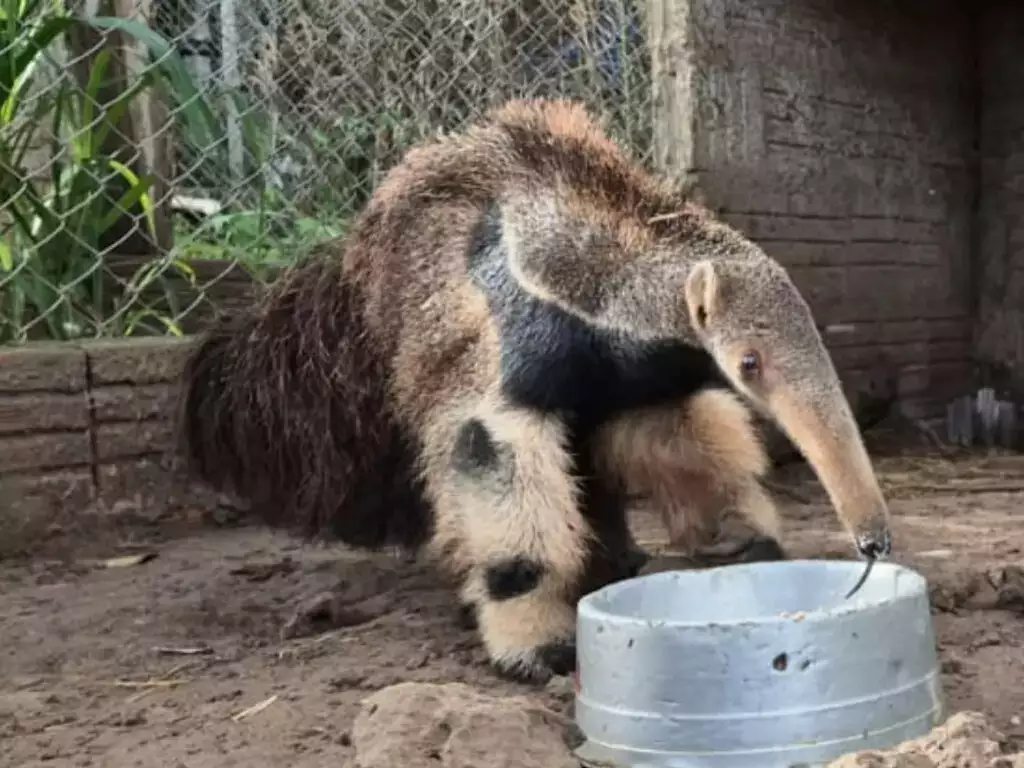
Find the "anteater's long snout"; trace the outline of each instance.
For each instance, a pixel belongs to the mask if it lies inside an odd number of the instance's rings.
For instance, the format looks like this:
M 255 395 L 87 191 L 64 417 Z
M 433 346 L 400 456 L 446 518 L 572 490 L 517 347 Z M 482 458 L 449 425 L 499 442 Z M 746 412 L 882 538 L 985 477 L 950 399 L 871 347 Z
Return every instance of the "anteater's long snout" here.
M 857 549 L 862 556 L 872 559 L 888 557 L 892 548 L 889 511 L 850 406 L 840 387 L 835 386 L 824 397 L 820 390 L 813 393 L 780 392 L 773 399 L 773 409 L 779 424 L 811 465 L 825 489 L 841 521 L 853 538 Z

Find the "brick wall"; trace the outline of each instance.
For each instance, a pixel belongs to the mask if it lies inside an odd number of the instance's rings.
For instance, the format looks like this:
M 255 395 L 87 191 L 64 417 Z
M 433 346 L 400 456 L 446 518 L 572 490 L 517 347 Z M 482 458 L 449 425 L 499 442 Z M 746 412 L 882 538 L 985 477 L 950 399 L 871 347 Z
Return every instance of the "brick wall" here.
M 63 523 L 88 508 L 105 512 L 126 512 L 150 521 L 204 508 L 206 496 L 184 480 L 165 454 L 172 437 L 174 383 L 183 360 L 184 344 L 174 338 L 139 341 L 116 341 L 79 344 L 33 344 L 23 348 L 0 348 L 0 503 L 6 522 L 31 519 L 34 526 Z
M 660 73 L 662 98 L 672 102 L 671 89 L 688 89 L 695 97 L 677 135 L 685 145 L 673 153 L 687 162 L 707 200 L 788 267 L 823 325 L 852 324 L 853 330 L 827 338 L 844 379 L 856 386 L 882 354 L 898 367 L 900 396 L 905 410 L 920 417 L 942 414 L 947 399 L 960 393 L 968 378 L 967 354 L 971 330 L 969 293 L 975 91 L 968 5 L 948 0 L 917 2 L 885 0 L 661 0 L 665 21 L 686 17 L 686 28 L 660 38 L 661 54 L 688 47 L 693 53 Z M 662 107 L 680 111 L 679 99 Z
M 977 243 L 978 255 L 978 320 L 977 353 L 982 361 L 1009 364 L 1008 378 L 1015 383 L 1019 396 L 1024 398 L 1024 57 L 1020 54 L 1024 37 L 1024 5 L 995 0 L 986 4 L 982 19 L 978 67 L 982 89 L 982 107 L 980 116 L 981 184 Z

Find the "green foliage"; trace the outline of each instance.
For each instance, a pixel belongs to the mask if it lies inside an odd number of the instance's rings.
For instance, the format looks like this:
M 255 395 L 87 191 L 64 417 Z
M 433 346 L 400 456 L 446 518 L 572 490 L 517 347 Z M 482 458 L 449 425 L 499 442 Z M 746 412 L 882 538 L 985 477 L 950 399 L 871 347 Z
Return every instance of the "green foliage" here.
M 238 262 L 259 280 L 270 276 L 268 269 L 302 261 L 320 243 L 343 236 L 345 232 L 343 220 L 340 225 L 335 217 L 329 222 L 298 214 L 281 193 L 274 190 L 265 190 L 256 209 L 220 213 L 209 218 L 199 227 L 183 226 L 175 232 L 176 246 L 175 250 L 180 258 L 186 261 L 201 260 Z
M 81 19 L 68 14 L 58 2 L 44 5 L 43 0 L 0 0 L 0 199 L 5 200 L 0 218 L 5 234 L 0 246 L 0 342 L 22 341 L 43 331 L 49 339 L 67 339 L 104 334 L 125 335 L 144 327 L 161 332 L 179 332 L 172 320 L 152 313 L 137 298 L 170 268 L 188 277 L 189 267 L 176 259 L 140 268 L 122 290 L 113 292 L 104 267 L 102 242 L 105 235 L 118 220 L 136 208 L 154 237 L 154 205 L 150 195 L 153 177 L 139 177 L 120 159 L 103 153 L 108 137 L 140 92 L 159 86 L 167 97 L 182 103 L 183 123 L 202 136 L 217 132 L 217 123 L 200 98 L 182 61 L 166 41 L 138 22 L 113 18 Z M 147 44 L 154 59 L 153 66 L 105 103 L 102 95 L 112 82 L 109 72 L 112 51 L 103 48 L 92 60 L 88 80 L 83 88 L 66 73 L 53 77 L 49 53 L 79 28 L 118 30 Z M 48 141 L 51 159 L 47 175 L 33 174 L 27 161 L 43 135 Z
M 398 160 L 405 151 L 429 134 L 430 129 L 395 110 L 385 110 L 367 114 L 348 109 L 344 111 L 329 126 L 313 128 L 308 138 L 312 158 L 327 158 L 327 162 L 322 163 L 322 182 L 316 185 L 311 203 L 316 209 L 341 209 L 350 217 L 363 206 L 389 166 Z
M 243 96 L 233 95 L 244 145 L 247 200 L 243 198 L 233 209 L 210 217 L 198 226 L 181 225 L 175 232 L 176 252 L 183 260 L 237 261 L 258 279 L 269 275 L 267 270 L 304 260 L 320 243 L 343 236 L 350 222 L 365 203 L 386 168 L 426 132 L 392 111 L 363 115 L 351 112 L 335 117 L 328 126 L 312 126 L 272 119 L 262 108 L 247 104 Z M 306 178 L 292 179 L 272 178 L 274 163 L 285 155 L 315 174 L 316 184 L 309 184 Z M 211 165 L 224 168 L 221 179 L 229 176 L 225 158 L 214 156 Z M 223 192 L 229 196 L 235 191 L 229 188 Z

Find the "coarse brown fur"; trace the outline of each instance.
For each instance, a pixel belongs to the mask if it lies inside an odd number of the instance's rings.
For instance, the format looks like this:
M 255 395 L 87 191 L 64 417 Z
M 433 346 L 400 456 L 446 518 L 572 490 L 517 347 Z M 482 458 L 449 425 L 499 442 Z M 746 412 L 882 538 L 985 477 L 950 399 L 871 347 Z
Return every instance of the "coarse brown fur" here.
M 340 260 L 317 259 L 283 275 L 251 314 L 225 319 L 204 335 L 186 362 L 180 424 L 187 459 L 201 477 L 244 496 L 268 523 L 296 529 L 304 535 L 332 535 L 358 546 L 375 547 L 384 542 L 416 547 L 430 535 L 422 522 L 428 514 L 415 465 L 415 444 L 394 418 L 384 382 L 388 376 L 385 361 L 365 335 L 360 295 L 342 277 Z
M 182 405 L 183 448 L 198 476 L 246 495 L 266 520 L 365 547 L 425 545 L 463 581 L 462 598 L 474 607 L 483 641 L 497 667 L 521 678 L 540 679 L 573 666 L 574 600 L 586 591 L 630 572 L 631 542 L 625 520 L 625 497 L 637 488 L 655 494 L 676 539 L 697 541 L 728 509 L 735 509 L 754 535 L 776 541 L 778 519 L 757 481 L 767 462 L 735 389 L 767 412 L 783 411 L 816 466 L 827 466 L 840 514 L 863 543 L 888 535 L 869 469 L 854 448 L 841 448 L 834 438 L 850 439 L 831 367 L 806 309 L 782 269 L 752 244 L 666 183 L 631 162 L 579 105 L 567 102 L 521 101 L 496 109 L 463 132 L 421 144 L 387 175 L 347 236 L 277 281 L 252 311 L 213 330 L 197 345 L 187 367 Z M 738 365 L 752 342 L 767 361 L 763 384 L 738 376 Z M 791 370 L 807 377 L 794 395 Z M 856 466 L 843 480 L 843 462 Z

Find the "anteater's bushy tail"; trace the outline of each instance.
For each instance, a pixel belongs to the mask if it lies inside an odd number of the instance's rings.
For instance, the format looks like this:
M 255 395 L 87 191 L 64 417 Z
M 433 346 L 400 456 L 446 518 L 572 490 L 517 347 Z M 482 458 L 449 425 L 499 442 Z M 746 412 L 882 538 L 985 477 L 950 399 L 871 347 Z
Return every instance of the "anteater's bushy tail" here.
M 297 530 L 308 536 L 331 535 L 358 547 L 418 546 L 429 533 L 429 516 L 415 472 L 415 447 L 395 417 L 387 392 L 388 372 L 384 349 L 368 337 L 358 290 L 345 281 L 338 259 L 311 260 L 280 277 L 250 313 L 222 321 L 200 338 L 185 364 L 179 413 L 180 448 L 192 473 L 216 489 L 232 491 L 252 502 L 254 512 L 268 524 Z

